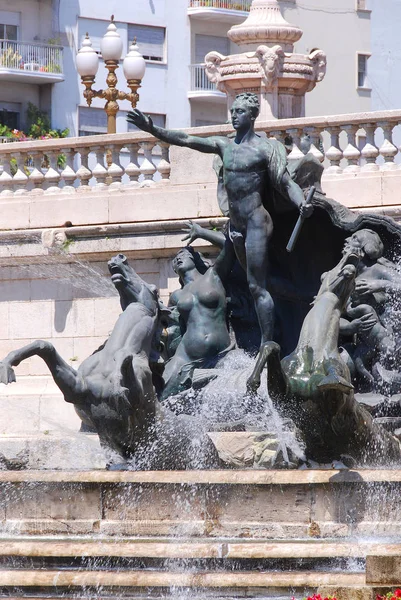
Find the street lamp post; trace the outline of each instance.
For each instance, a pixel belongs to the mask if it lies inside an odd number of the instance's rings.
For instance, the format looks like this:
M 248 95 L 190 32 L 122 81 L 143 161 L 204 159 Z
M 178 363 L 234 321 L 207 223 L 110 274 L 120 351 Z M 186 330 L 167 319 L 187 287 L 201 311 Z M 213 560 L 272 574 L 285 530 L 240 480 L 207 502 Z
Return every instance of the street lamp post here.
M 116 133 L 116 116 L 119 108 L 117 100 L 129 100 L 134 109 L 140 97 L 137 92 L 145 73 L 146 64 L 134 40 L 129 49 L 128 53 L 123 61 L 123 71 L 130 89 L 130 93 L 120 91 L 116 88 L 118 80 L 115 72 L 119 65 L 123 47 L 121 38 L 114 23 L 114 15 L 112 17 L 106 33 L 101 41 L 101 53 L 108 71 L 106 82 L 108 87 L 103 90 L 92 90 L 99 64 L 99 57 L 93 48 L 88 33 L 76 57 L 77 70 L 85 87 L 84 96 L 89 107 L 93 98 L 97 97 L 106 99 L 105 110 L 107 114 L 107 134 Z

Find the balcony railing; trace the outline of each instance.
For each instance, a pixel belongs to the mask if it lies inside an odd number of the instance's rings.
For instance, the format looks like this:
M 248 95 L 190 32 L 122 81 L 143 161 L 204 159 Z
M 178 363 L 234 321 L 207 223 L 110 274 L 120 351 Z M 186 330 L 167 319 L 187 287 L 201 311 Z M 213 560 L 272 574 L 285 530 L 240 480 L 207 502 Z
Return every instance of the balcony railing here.
M 189 0 L 189 4 L 188 4 L 190 8 L 211 8 L 231 10 L 235 10 L 240 11 L 249 12 L 252 0 Z
M 62 193 L 67 194 L 88 190 L 91 185 L 94 190 L 125 189 L 165 184 L 169 182 L 170 172 L 175 167 L 170 162 L 169 144 L 159 141 L 147 134 L 139 132 L 131 134 L 118 134 L 0 144 L 0 196 L 19 196 L 27 193 L 40 194 Z M 306 152 L 310 152 L 324 164 L 326 177 L 348 176 L 353 178 L 359 175 L 401 171 L 401 110 L 388 111 L 321 117 L 278 120 L 256 123 L 255 130 L 286 143 L 289 152 L 288 161 L 300 159 Z M 187 131 L 193 135 L 210 136 L 223 136 L 233 132 L 230 125 L 203 127 L 200 133 L 196 127 Z M 189 165 L 190 158 L 185 154 L 187 172 L 197 171 L 197 154 L 193 152 L 193 166 Z M 293 143 L 287 143 L 290 136 Z
M 191 77 L 191 91 L 216 91 L 216 87 L 214 83 L 210 82 L 206 74 L 204 64 L 196 64 L 190 65 Z
M 63 65 L 62 61 L 63 53 L 63 49 L 61 46 L 41 44 L 30 42 L 13 41 L 4 39 L 0 39 L 0 70 L 5 69 L 18 70 L 31 72 L 55 74 L 62 74 L 63 70 Z

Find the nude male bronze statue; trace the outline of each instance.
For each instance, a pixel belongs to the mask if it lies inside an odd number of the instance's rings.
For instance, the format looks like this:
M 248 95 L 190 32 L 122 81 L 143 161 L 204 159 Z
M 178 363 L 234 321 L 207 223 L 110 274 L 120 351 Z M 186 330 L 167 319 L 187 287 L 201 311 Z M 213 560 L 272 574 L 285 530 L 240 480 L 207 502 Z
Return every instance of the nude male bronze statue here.
M 281 200 L 282 196 L 298 208 L 302 216 L 307 217 L 312 214 L 313 206 L 305 204 L 302 190 L 292 179 L 286 167 L 286 152 L 284 146 L 275 140 L 260 137 L 254 130 L 255 121 L 259 113 L 259 102 L 256 94 L 244 93 L 237 96 L 231 108 L 232 123 L 236 133 L 234 138 L 215 136 L 204 138 L 189 135 L 182 131 L 167 130 L 154 125 L 151 118 L 136 110 L 130 112 L 126 120 L 161 140 L 171 144 L 188 147 L 206 153 L 214 153 L 220 156 L 223 162 L 224 182 L 228 200 L 230 221 L 230 234 L 227 242 L 234 245 L 236 255 L 247 274 L 248 285 L 254 300 L 261 332 L 262 345 L 273 338 L 274 322 L 274 303 L 268 289 L 269 242 L 272 236 L 274 224 L 268 208 Z M 281 196 L 275 199 L 275 191 Z M 283 241 L 284 246 L 288 240 Z

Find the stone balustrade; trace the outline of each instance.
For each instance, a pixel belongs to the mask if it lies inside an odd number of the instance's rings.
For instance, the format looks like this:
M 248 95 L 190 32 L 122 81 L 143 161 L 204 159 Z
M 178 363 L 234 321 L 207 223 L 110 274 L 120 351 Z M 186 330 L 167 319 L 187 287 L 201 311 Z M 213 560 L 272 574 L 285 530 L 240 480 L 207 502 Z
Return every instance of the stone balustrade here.
M 106 191 L 158 186 L 168 183 L 180 161 L 180 152 L 185 153 L 186 168 L 179 183 L 185 183 L 185 172 L 192 171 L 191 183 L 203 183 L 204 175 L 196 169 L 200 157 L 195 152 L 190 154 L 183 149 L 177 149 L 173 163 L 170 158 L 170 146 L 147 134 L 139 132 L 130 134 L 120 134 L 19 142 L 0 145 L 0 196 L 19 196 L 27 194 L 71 194 L 84 191 Z M 401 110 L 267 121 L 256 123 L 256 131 L 278 139 L 288 145 L 289 161 L 298 159 L 306 152 L 311 151 L 325 166 L 325 175 L 330 176 L 397 170 L 401 169 L 399 162 L 401 135 Z M 215 126 L 187 129 L 187 133 L 204 137 L 210 135 L 231 135 L 233 130 L 230 125 Z

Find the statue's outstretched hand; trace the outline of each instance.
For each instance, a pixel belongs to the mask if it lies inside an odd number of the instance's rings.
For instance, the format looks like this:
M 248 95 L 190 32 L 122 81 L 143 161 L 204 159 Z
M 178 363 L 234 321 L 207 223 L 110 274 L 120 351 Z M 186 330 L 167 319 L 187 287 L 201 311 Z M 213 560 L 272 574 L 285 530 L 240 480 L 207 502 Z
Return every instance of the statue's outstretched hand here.
M 132 124 L 136 126 L 140 129 L 146 132 L 153 133 L 153 122 L 151 118 L 147 115 L 143 114 L 142 112 L 137 109 L 129 112 L 127 116 L 127 121 Z
M 191 220 L 189 220 L 185 225 L 185 230 L 186 234 L 182 239 L 181 241 L 187 241 L 187 245 L 189 245 L 197 239 L 201 237 L 202 237 L 202 230 L 203 228 L 195 223 Z
M 12 367 L 8 364 L 4 362 L 0 362 L 0 382 L 5 384 L 7 385 L 8 384 L 16 381 L 15 373 Z

